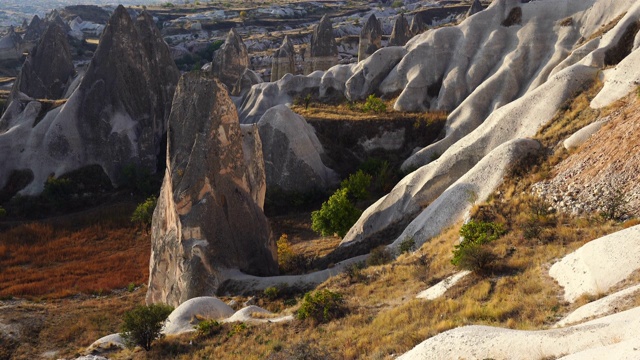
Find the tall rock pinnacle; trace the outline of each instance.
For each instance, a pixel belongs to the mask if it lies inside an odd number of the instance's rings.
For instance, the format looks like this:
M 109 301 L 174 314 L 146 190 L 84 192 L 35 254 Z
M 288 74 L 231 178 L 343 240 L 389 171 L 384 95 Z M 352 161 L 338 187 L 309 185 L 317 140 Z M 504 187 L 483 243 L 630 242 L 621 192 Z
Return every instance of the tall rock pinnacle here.
M 331 22 L 327 15 L 324 15 L 314 30 L 311 38 L 309 55 L 305 60 L 305 75 L 317 70 L 326 70 L 338 63 L 338 50 L 334 36 L 332 23 Z
M 295 74 L 295 54 L 294 47 L 288 36 L 285 36 L 281 47 L 276 50 L 272 58 L 272 63 L 271 82 L 276 81 L 283 77 L 286 73 Z
M 359 41 L 358 60 L 359 62 L 366 59 L 381 47 L 382 30 L 380 24 L 375 15 L 376 14 L 371 14 L 362 29 L 360 35 Z
M 389 46 L 404 46 L 412 37 L 411 30 L 410 32 L 409 24 L 402 13 L 396 19 L 394 23 L 393 29 L 389 41 Z
M 243 74 L 249 65 L 249 56 L 245 45 L 238 33 L 232 28 L 228 34 L 224 44 L 215 52 L 212 64 L 212 72 L 228 89 L 232 95 L 238 95 L 232 90 L 237 89 L 235 92 L 239 92 L 237 85 Z

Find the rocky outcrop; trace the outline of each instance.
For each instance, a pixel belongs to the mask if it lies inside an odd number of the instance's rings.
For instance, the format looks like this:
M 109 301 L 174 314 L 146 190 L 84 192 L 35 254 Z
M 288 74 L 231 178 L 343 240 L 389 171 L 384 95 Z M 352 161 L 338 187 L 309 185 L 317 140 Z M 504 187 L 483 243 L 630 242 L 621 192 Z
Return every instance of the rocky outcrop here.
M 150 264 L 150 276 L 147 303 L 159 302 L 177 305 L 193 297 L 215 295 L 218 288 L 225 279 L 221 276 L 225 269 L 237 269 L 253 275 L 272 275 L 278 272 L 275 244 L 270 236 L 269 224 L 261 209 L 252 198 L 250 191 L 249 176 L 243 154 L 241 133 L 236 110 L 223 85 L 205 72 L 185 74 L 178 84 L 169 121 L 167 169 L 152 224 L 152 252 Z
M 115 185 L 121 184 L 123 177 L 122 168 L 130 165 L 142 167 L 154 173 L 158 167 L 157 158 L 164 145 L 164 136 L 173 93 L 179 77 L 179 72 L 150 16 L 142 14 L 134 23 L 124 7 L 118 7 L 109 21 L 93 58 L 84 76 L 64 105 L 51 106 L 27 99 L 12 102 L 0 121 L 0 129 L 11 129 L 0 134 L 0 188 L 5 186 L 11 173 L 16 170 L 27 169 L 33 172 L 33 181 L 22 190 L 22 194 L 39 194 L 43 189 L 45 180 L 52 174 L 58 176 L 88 165 L 99 165 Z M 36 69 L 44 65 L 33 64 Z
M 393 29 L 391 35 L 389 39 L 389 46 L 403 46 L 411 39 L 413 35 L 410 30 L 409 24 L 402 13 L 396 19 L 394 23 Z
M 263 148 L 267 187 L 280 189 L 285 191 L 303 193 L 320 189 L 326 189 L 336 184 L 339 179 L 335 172 L 324 165 L 321 157 L 325 152 L 315 133 L 313 127 L 306 122 L 304 118 L 296 114 L 284 105 L 279 105 L 268 110 L 257 123 Z
M 372 13 L 367 20 L 361 31 L 359 39 L 358 62 L 363 61 L 371 55 L 381 47 L 382 30 L 379 22 L 374 13 Z
M 0 61 L 11 60 L 15 60 L 19 59 L 22 55 L 22 39 L 19 35 L 15 33 L 15 29 L 11 26 L 8 33 L 0 39 Z
M 304 71 L 306 75 L 318 70 L 325 71 L 338 63 L 338 50 L 333 32 L 333 26 L 329 17 L 326 15 L 321 18 L 319 23 L 315 28 L 312 34 L 310 45 L 310 49 L 305 59 Z
M 211 68 L 213 73 L 227 88 L 231 95 L 237 95 L 241 92 L 237 85 L 245 71 L 247 70 L 250 62 L 246 46 L 235 29 L 231 29 L 228 34 L 224 44 L 215 52 Z
M 473 0 L 473 2 L 468 11 L 466 15 L 468 17 L 469 17 L 483 10 L 484 10 L 484 8 L 481 3 L 480 0 Z
M 266 192 L 266 181 L 265 164 L 263 152 L 263 146 L 258 129 L 257 124 L 240 124 L 242 135 L 242 146 L 245 164 L 248 170 L 248 177 L 251 196 L 258 206 L 263 210 Z
M 295 74 L 295 54 L 294 47 L 288 36 L 285 36 L 281 47 L 276 50 L 273 56 L 272 60 L 271 81 L 273 82 L 278 80 L 283 77 L 286 73 Z
M 413 17 L 410 26 L 410 30 L 411 32 L 414 36 L 419 34 L 423 32 L 428 28 L 427 24 L 423 21 L 423 16 L 421 16 L 421 13 L 416 13 Z
M 38 45 L 30 54 L 27 58 L 15 83 L 9 101 L 14 97 L 16 92 L 20 92 L 32 98 L 39 99 L 61 99 L 65 92 L 66 88 L 74 73 L 74 68 L 69 47 L 66 36 L 57 24 L 53 23 L 47 29 Z
M 23 41 L 33 44 L 35 46 L 40 38 L 44 33 L 47 27 L 46 22 L 41 19 L 35 14 L 25 31 L 25 33 L 23 36 Z

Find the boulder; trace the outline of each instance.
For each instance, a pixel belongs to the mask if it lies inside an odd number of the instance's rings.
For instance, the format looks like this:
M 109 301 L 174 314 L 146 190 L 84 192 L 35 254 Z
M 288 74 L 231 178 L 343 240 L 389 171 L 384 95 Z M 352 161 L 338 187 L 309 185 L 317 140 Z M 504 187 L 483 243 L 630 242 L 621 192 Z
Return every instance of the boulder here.
M 119 333 L 115 333 L 103 337 L 95 341 L 87 348 L 85 353 L 90 354 L 101 354 L 118 351 L 125 349 L 125 341 Z
M 250 62 L 246 46 L 237 32 L 232 28 L 229 32 L 224 44 L 214 54 L 212 65 L 212 72 L 227 88 L 232 95 L 239 95 L 239 89 L 234 91 L 235 86 L 240 80 L 243 74 L 248 67 Z
M 195 326 L 202 320 L 220 320 L 228 318 L 234 314 L 234 310 L 224 302 L 215 297 L 204 296 L 190 299 L 182 303 L 170 314 L 165 323 L 162 333 L 166 335 L 175 335 L 187 332 L 193 331 Z
M 318 70 L 325 71 L 338 63 L 338 50 L 333 32 L 333 26 L 328 16 L 324 14 L 319 23 L 314 29 L 310 43 L 310 49 L 309 53 L 305 59 L 304 70 L 305 75 Z
M 10 102 L 16 92 L 21 92 L 32 98 L 39 99 L 61 99 L 65 93 L 66 88 L 75 72 L 67 39 L 61 28 L 56 23 L 49 25 L 37 47 L 28 56 L 15 83 L 10 97 L 8 101 Z
M 403 46 L 411 39 L 413 35 L 410 29 L 409 24 L 403 14 L 400 14 L 396 19 L 394 23 L 393 29 L 391 35 L 389 39 L 389 46 Z
M 266 217 L 251 195 L 249 172 L 245 163 L 242 145 L 242 136 L 235 107 L 222 83 L 203 72 L 187 73 L 181 79 L 176 90 L 168 126 L 167 169 L 152 223 L 152 249 L 147 303 L 163 303 L 177 305 L 193 297 L 215 295 L 224 279 L 222 275 L 225 269 L 238 269 L 246 273 L 260 276 L 277 274 L 276 249 Z
M 314 128 L 306 122 L 304 118 L 296 114 L 284 105 L 278 105 L 268 110 L 257 123 L 263 148 L 267 187 L 280 189 L 286 191 L 302 193 L 320 189 L 326 189 L 336 184 L 338 180 L 337 174 L 332 170 L 324 165 L 321 157 L 324 153 L 322 146 L 315 134 Z
M 272 60 L 271 81 L 276 81 L 280 79 L 285 73 L 295 74 L 295 61 L 294 57 L 295 53 L 293 45 L 288 36 L 285 36 L 281 47 L 276 50 L 273 56 Z
M 362 61 L 369 57 L 376 51 L 381 48 L 382 30 L 379 22 L 374 13 L 372 13 L 367 20 L 361 31 L 359 39 L 358 58 L 358 62 Z

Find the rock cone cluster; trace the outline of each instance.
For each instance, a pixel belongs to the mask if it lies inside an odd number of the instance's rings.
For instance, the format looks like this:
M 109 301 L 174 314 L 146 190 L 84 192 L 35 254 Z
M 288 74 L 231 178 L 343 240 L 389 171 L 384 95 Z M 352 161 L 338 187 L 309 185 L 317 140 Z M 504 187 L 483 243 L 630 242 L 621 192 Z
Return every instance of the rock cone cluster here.
M 304 74 L 309 74 L 317 70 L 325 71 L 338 63 L 338 50 L 334 36 L 332 23 L 326 15 L 321 18 L 319 23 L 315 28 L 312 35 L 309 54 L 305 60 Z
M 281 46 L 281 47 L 276 50 L 273 56 L 272 60 L 271 81 L 276 81 L 283 77 L 286 73 L 295 74 L 295 52 L 293 44 L 287 35 L 285 37 Z

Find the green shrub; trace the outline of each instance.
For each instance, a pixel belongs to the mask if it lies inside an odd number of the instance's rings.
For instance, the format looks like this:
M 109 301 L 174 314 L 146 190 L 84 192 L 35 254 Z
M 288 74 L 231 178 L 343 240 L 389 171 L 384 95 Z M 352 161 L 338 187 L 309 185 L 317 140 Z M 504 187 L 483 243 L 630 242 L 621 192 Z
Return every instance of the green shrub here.
M 413 237 L 407 237 L 400 243 L 399 248 L 400 253 L 407 253 L 413 251 L 415 246 L 415 241 Z
M 157 198 L 154 196 L 150 196 L 152 197 L 147 198 L 144 202 L 139 204 L 134 211 L 131 217 L 131 222 L 141 225 L 147 229 L 151 226 L 153 214 L 157 204 Z
M 391 254 L 383 244 L 371 250 L 370 254 L 366 261 L 368 266 L 374 266 L 383 265 L 388 263 L 393 259 Z
M 278 296 L 279 295 L 279 291 L 277 287 L 266 287 L 268 288 L 264 289 L 263 293 L 267 298 L 271 300 L 275 300 Z
M 121 335 L 128 347 L 133 347 L 137 345 L 143 347 L 146 351 L 150 350 L 152 342 L 162 336 L 161 331 L 164 322 L 173 310 L 171 306 L 159 304 L 153 304 L 148 306 L 142 305 L 138 306 L 132 310 L 125 312 L 123 322 L 121 329 Z
M 127 287 L 127 291 L 131 293 L 132 292 L 134 291 L 136 287 L 135 283 L 129 283 Z
M 398 0 L 394 1 L 391 5 L 392 8 L 399 8 L 403 6 L 404 4 L 402 0 Z
M 218 321 L 210 319 L 211 320 L 206 320 L 202 321 L 196 325 L 196 336 L 201 338 L 208 337 L 218 334 L 221 330 L 222 326 Z
M 70 200 L 71 194 L 76 193 L 74 185 L 69 179 L 65 178 L 55 178 L 51 176 L 47 178 L 45 183 L 43 193 L 42 192 L 43 197 L 55 205 L 62 205 Z
M 627 205 L 628 201 L 624 197 L 624 193 L 619 189 L 612 189 L 608 194 L 603 197 L 602 210 L 600 213 L 601 217 L 607 220 L 620 220 L 626 215 L 627 211 Z
M 366 113 L 366 112 L 370 112 L 379 113 L 386 112 L 386 104 L 379 98 L 372 94 L 367 97 L 367 98 L 365 102 L 362 107 L 362 111 Z
M 0 218 L 5 217 L 7 214 L 6 210 L 4 208 L 0 207 Z
M 348 189 L 339 189 L 324 203 L 322 204 L 321 209 L 312 212 L 312 229 L 324 236 L 330 236 L 334 234 L 343 237 L 358 219 L 363 211 L 356 208 L 348 199 Z
M 352 174 L 346 179 L 341 182 L 341 188 L 347 189 L 349 197 L 356 200 L 366 200 L 369 196 L 368 188 L 371 184 L 372 176 L 366 173 L 362 170 L 358 170 L 356 173 Z
M 309 264 L 306 258 L 301 254 L 297 254 L 293 252 L 289 243 L 287 234 L 282 234 L 280 238 L 276 241 L 277 246 L 278 260 L 279 270 L 283 273 L 298 272 L 302 272 L 306 271 Z
M 466 270 L 480 272 L 485 271 L 488 267 L 495 259 L 495 254 L 485 245 L 497 239 L 505 233 L 503 226 L 500 224 L 489 222 L 485 222 L 472 220 L 461 227 L 460 234 L 463 238 L 460 244 L 456 245 L 453 252 L 452 264 Z
M 296 314 L 296 317 L 300 320 L 304 320 L 308 319 L 314 323 L 327 323 L 334 319 L 344 316 L 346 313 L 346 309 L 342 295 L 326 289 L 306 293 Z

